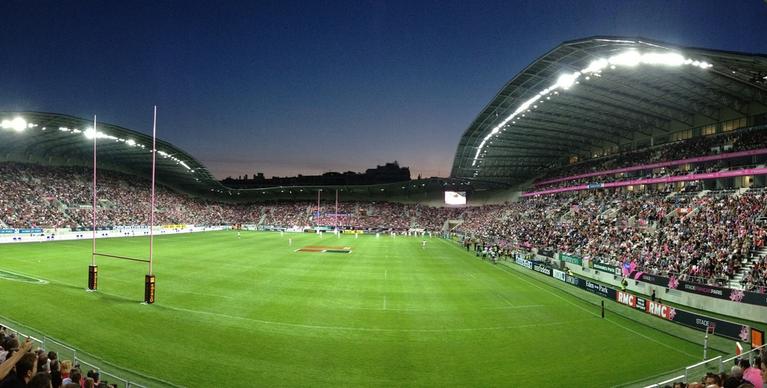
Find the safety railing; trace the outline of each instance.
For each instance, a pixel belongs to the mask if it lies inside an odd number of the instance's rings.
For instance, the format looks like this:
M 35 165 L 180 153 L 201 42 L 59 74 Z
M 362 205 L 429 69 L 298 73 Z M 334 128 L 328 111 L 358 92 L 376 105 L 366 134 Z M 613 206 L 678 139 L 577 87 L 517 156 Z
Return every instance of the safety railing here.
M 46 336 L 34 336 L 25 331 L 18 329 L 16 324 L 10 323 L 6 320 L 0 320 L 0 325 L 6 328 L 6 333 L 15 334 L 17 338 L 21 341 L 25 338 L 29 338 L 35 346 L 41 348 L 47 351 L 52 351 L 56 352 L 59 360 L 72 360 L 72 366 L 79 365 L 84 375 L 86 370 L 92 370 L 99 373 L 100 381 L 108 381 L 109 384 L 114 384 L 119 388 L 147 388 L 146 382 L 139 383 L 132 379 L 128 379 L 120 376 L 118 372 L 113 372 L 112 369 L 122 369 L 118 367 L 109 367 L 105 369 L 95 363 L 92 359 L 76 349 L 57 340 Z M 151 386 L 172 386 L 176 387 L 176 385 L 171 383 L 159 381 Z M 153 378 L 147 377 L 147 380 L 153 381 Z
M 645 388 L 661 388 L 667 385 L 672 385 L 677 382 L 682 382 L 686 384 L 692 380 L 700 378 L 701 379 L 708 373 L 714 373 L 718 374 L 724 372 L 726 367 L 737 359 L 742 359 L 747 358 L 752 365 L 755 357 L 758 356 L 760 351 L 765 348 L 765 344 L 756 348 L 750 350 L 739 355 L 733 355 L 726 358 L 719 356 L 685 367 L 681 374 L 649 385 L 645 385 Z

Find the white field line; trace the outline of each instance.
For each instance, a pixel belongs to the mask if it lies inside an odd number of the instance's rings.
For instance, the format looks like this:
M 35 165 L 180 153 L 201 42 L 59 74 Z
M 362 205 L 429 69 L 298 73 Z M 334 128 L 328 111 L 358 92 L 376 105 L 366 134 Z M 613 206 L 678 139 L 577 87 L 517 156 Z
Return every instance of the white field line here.
M 218 294 L 202 293 L 189 291 L 169 290 L 165 290 L 162 292 L 174 294 L 175 293 L 189 294 L 194 295 L 206 296 L 222 298 L 231 299 L 238 299 L 238 298 L 230 296 Z
M 504 301 L 507 305 L 512 306 L 513 306 L 513 304 L 508 298 L 501 294 L 496 292 L 495 295 L 497 296 Z
M 554 292 L 547 288 L 544 288 L 526 279 L 521 275 L 511 272 L 513 270 L 505 270 L 494 265 L 492 267 L 504 272 L 514 274 L 518 280 L 519 279 L 564 301 L 569 304 L 582 310 L 596 317 L 600 317 L 600 315 L 584 307 L 574 303 L 573 302 Z M 635 334 L 645 339 L 682 354 L 686 355 L 692 358 L 698 359 L 700 357 L 678 349 L 672 346 L 638 332 L 612 320 L 605 318 L 605 320 L 625 330 Z
M 543 307 L 545 306 L 540 304 L 526 305 L 515 305 L 509 304 L 508 306 L 490 307 L 485 307 L 482 309 L 491 309 L 489 310 L 498 309 L 515 309 L 532 308 L 536 308 Z
M 22 273 L 4 269 L 0 269 L 0 279 L 25 283 L 30 284 L 41 284 L 41 285 L 50 283 L 49 281 L 39 277 L 29 275 Z M 2 276 L 1 272 L 4 272 L 24 278 L 30 279 L 34 281 L 29 281 L 18 279 L 6 278 Z
M 372 332 L 408 332 L 431 333 L 492 331 L 503 330 L 531 328 L 537 328 L 545 326 L 554 326 L 569 325 L 592 320 L 590 319 L 582 319 L 569 321 L 515 325 L 471 328 L 450 328 L 428 329 L 408 329 L 386 328 L 353 327 L 316 325 L 274 321 L 249 318 L 226 314 L 165 305 L 160 305 L 160 307 L 189 313 L 250 322 L 266 325 L 320 330 L 341 331 Z

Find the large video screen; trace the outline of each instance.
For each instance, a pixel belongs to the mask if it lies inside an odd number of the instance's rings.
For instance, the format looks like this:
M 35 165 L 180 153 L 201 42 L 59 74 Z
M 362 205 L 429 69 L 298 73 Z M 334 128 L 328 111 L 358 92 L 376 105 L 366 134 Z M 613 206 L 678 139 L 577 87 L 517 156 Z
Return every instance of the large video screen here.
M 445 191 L 445 204 L 455 206 L 466 205 L 466 192 Z

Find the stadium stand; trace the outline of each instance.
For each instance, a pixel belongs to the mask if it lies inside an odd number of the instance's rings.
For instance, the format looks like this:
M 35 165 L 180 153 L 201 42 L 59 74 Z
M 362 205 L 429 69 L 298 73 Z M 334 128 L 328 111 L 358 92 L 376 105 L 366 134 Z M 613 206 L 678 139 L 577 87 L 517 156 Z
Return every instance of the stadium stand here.
M 467 248 L 473 244 L 479 254 L 509 256 L 512 250 L 523 249 L 544 254 L 567 253 L 595 262 L 699 284 L 767 292 L 767 197 L 765 172 L 741 177 L 695 179 L 685 182 L 644 184 L 606 189 L 599 184 L 654 178 L 762 168 L 767 164 L 767 95 L 762 75 L 767 66 L 763 56 L 701 49 L 685 49 L 650 41 L 599 37 L 563 43 L 531 64 L 509 82 L 468 128 L 459 144 L 450 178 L 473 187 L 536 190 L 586 186 L 584 190 L 546 195 L 531 195 L 514 202 L 511 194 L 484 206 L 450 208 L 429 206 L 414 201 L 380 201 L 373 195 L 401 185 L 359 188 L 364 199 L 336 203 L 308 199 L 322 187 L 238 190 L 213 179 L 201 163 L 168 143 L 161 143 L 157 200 L 157 224 L 219 225 L 251 224 L 260 227 L 288 228 L 335 227 L 381 231 L 429 231 L 462 235 Z M 91 144 L 81 138 L 89 122 L 68 116 L 28 112 L 18 126 L 10 122 L 7 132 L 0 131 L 0 150 L 5 150 L 0 168 L 0 228 L 87 228 L 91 226 L 90 168 Z M 99 227 L 147 225 L 149 198 L 147 136 L 112 125 L 104 125 L 101 149 L 110 158 L 99 172 L 97 222 Z M 756 376 L 759 372 L 745 363 L 727 375 L 708 375 L 688 386 L 739 386 L 746 375 Z M 3 337 L 0 361 L 9 358 L 20 343 Z M 296 201 L 265 199 L 275 193 L 306 192 Z M 402 183 L 402 192 L 419 192 L 416 183 Z M 606 57 L 634 70 L 616 71 Z M 582 70 L 563 77 L 562 68 Z M 663 72 L 644 69 L 656 66 L 669 66 Z M 644 58 L 630 50 L 646 50 Z
M 739 166 L 748 164 L 734 159 L 744 157 L 738 152 L 760 149 L 767 143 L 767 135 L 764 131 L 749 129 L 737 131 L 675 142 L 670 144 L 615 155 L 611 155 L 588 161 L 550 170 L 536 183 L 536 187 L 543 188 L 563 187 L 596 181 L 601 182 L 613 181 L 641 177 L 655 177 L 702 171 L 710 172 L 716 169 Z M 698 158 L 719 155 L 715 160 L 698 163 L 685 162 L 690 158 Z M 659 166 L 650 169 L 644 166 Z
M 764 192 L 754 189 L 744 192 L 678 193 L 667 191 L 632 192 L 625 190 L 602 191 L 528 198 L 519 202 L 464 208 L 444 208 L 386 202 L 341 202 L 337 218 L 333 204 L 321 204 L 318 216 L 315 202 L 281 202 L 258 204 L 226 204 L 191 198 L 162 187 L 158 192 L 157 215 L 160 224 L 191 224 L 198 225 L 253 224 L 281 227 L 336 226 L 355 229 L 442 231 L 446 220 L 458 220 L 462 223 L 455 230 L 493 243 L 552 251 L 567 252 L 610 265 L 622 265 L 626 263 L 642 271 L 704 284 L 726 286 L 738 274 L 742 274 L 741 286 L 748 290 L 764 291 L 765 260 L 763 253 L 766 232 L 761 217 L 765 215 Z M 0 220 L 9 227 L 82 228 L 91 224 L 87 177 L 90 172 L 83 168 L 45 167 L 15 163 L 0 164 L 4 184 L 0 188 Z M 124 174 L 103 171 L 99 178 L 99 204 L 96 221 L 100 227 L 146 225 L 148 217 L 146 201 L 147 183 Z

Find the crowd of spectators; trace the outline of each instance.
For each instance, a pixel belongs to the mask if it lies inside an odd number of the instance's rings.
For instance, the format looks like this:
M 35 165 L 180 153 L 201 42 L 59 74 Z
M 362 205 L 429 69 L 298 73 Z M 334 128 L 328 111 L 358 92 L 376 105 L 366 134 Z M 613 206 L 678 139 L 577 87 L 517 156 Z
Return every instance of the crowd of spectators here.
M 420 228 L 435 231 L 441 229 L 447 214 L 440 209 L 425 206 L 383 202 L 341 202 L 337 214 L 334 203 L 322 203 L 317 215 L 317 204 L 310 201 L 238 205 L 194 199 L 159 186 L 156 191 L 156 224 L 183 224 L 206 225 L 237 224 L 259 224 L 277 226 L 340 226 L 364 229 L 387 229 L 406 230 L 412 228 Z M 0 170 L 0 227 L 19 228 L 66 228 L 89 227 L 93 225 L 91 170 L 73 167 L 44 167 L 28 164 L 2 163 Z M 96 224 L 100 227 L 147 225 L 149 221 L 149 183 L 124 174 L 100 170 L 98 177 Z
M 666 161 L 680 160 L 695 157 L 714 155 L 726 152 L 735 152 L 761 148 L 767 143 L 767 130 L 744 130 L 734 132 L 693 138 L 651 148 L 617 154 L 549 170 L 541 180 L 552 178 L 565 177 L 614 169 Z M 603 183 L 608 182 L 645 177 L 656 177 L 685 174 L 695 171 L 700 173 L 715 171 L 722 168 L 740 166 L 726 161 L 709 162 L 699 166 L 690 167 L 686 166 L 671 166 L 651 172 L 639 172 L 631 174 L 620 174 L 608 176 L 597 176 L 538 185 L 539 188 L 552 188 L 599 182 Z
M 736 359 L 735 365 L 731 366 L 729 372 L 717 373 L 709 372 L 698 381 L 682 382 L 677 382 L 670 385 L 666 385 L 662 388 L 764 388 L 767 381 L 767 363 L 763 362 L 767 353 L 762 351 L 760 356 L 754 357 L 753 364 L 746 358 Z
M 319 209 L 312 201 L 235 204 L 214 202 L 192 198 L 162 187 L 157 190 L 156 223 L 205 225 L 250 224 L 284 227 L 336 226 L 356 229 L 441 231 L 445 228 L 482 239 L 491 239 L 505 247 L 537 248 L 546 251 L 571 253 L 589 260 L 620 266 L 630 263 L 631 267 L 652 274 L 677 277 L 681 280 L 717 285 L 727 285 L 730 280 L 764 243 L 766 231 L 757 220 L 765 211 L 765 198 L 761 191 L 753 190 L 739 196 L 733 194 L 698 196 L 681 194 L 671 195 L 660 186 L 651 191 L 632 192 L 624 190 L 594 191 L 528 198 L 518 202 L 475 207 L 455 208 L 384 202 L 361 202 L 321 203 Z M 26 164 L 0 163 L 0 227 L 22 228 L 37 227 L 50 228 L 89 227 L 93 224 L 88 169 L 69 167 L 44 167 Z M 149 183 L 116 172 L 102 171 L 99 175 L 97 226 L 131 226 L 148 224 Z M 743 278 L 743 287 L 749 290 L 764 291 L 767 262 L 762 258 Z
M 631 267 L 648 273 L 676 277 L 683 280 L 714 285 L 727 285 L 729 281 L 740 269 L 744 260 L 750 259 L 755 251 L 764 245 L 766 231 L 756 220 L 765 210 L 763 194 L 757 193 L 735 196 L 731 193 L 699 197 L 677 195 L 669 198 L 667 193 L 639 193 L 607 191 L 576 195 L 564 195 L 533 198 L 488 211 L 478 222 L 470 220 L 459 227 L 466 234 L 505 245 L 546 251 L 570 253 L 594 261 L 621 267 L 630 263 Z
M 741 285 L 748 291 L 763 292 L 767 292 L 767 257 L 763 257 L 753 263 L 753 267 L 748 270 L 748 271 L 741 281 Z
M 586 184 L 593 184 L 617 182 L 641 179 L 648 179 L 708 173 L 720 171 L 726 169 L 731 170 L 749 168 L 754 166 L 749 162 L 741 163 L 737 161 L 721 161 L 703 163 L 695 166 L 687 165 L 672 166 L 657 168 L 650 171 L 637 171 L 592 177 L 587 177 L 557 182 L 541 185 L 536 188 L 536 190 L 550 189 L 583 185 Z
M 0 388 L 110 388 L 115 386 L 101 380 L 99 371 L 91 370 L 84 374 L 78 365 L 73 365 L 73 360 L 59 360 L 56 352 L 51 351 L 47 352 L 43 348 L 38 348 L 33 351 L 33 344 L 28 337 L 23 342 L 13 333 L 0 326 Z
M 15 228 L 72 228 L 92 225 L 92 182 L 89 178 L 92 170 L 76 167 L 43 167 L 29 164 L 1 163 L 0 168 L 0 223 L 6 227 Z M 133 225 L 147 225 L 149 221 L 149 182 L 119 173 L 103 170 L 98 173 L 96 224 L 103 227 Z M 198 200 L 172 191 L 159 185 L 156 191 L 156 224 L 182 224 L 215 225 L 258 221 L 262 213 L 260 208 L 251 206 L 241 206 Z

